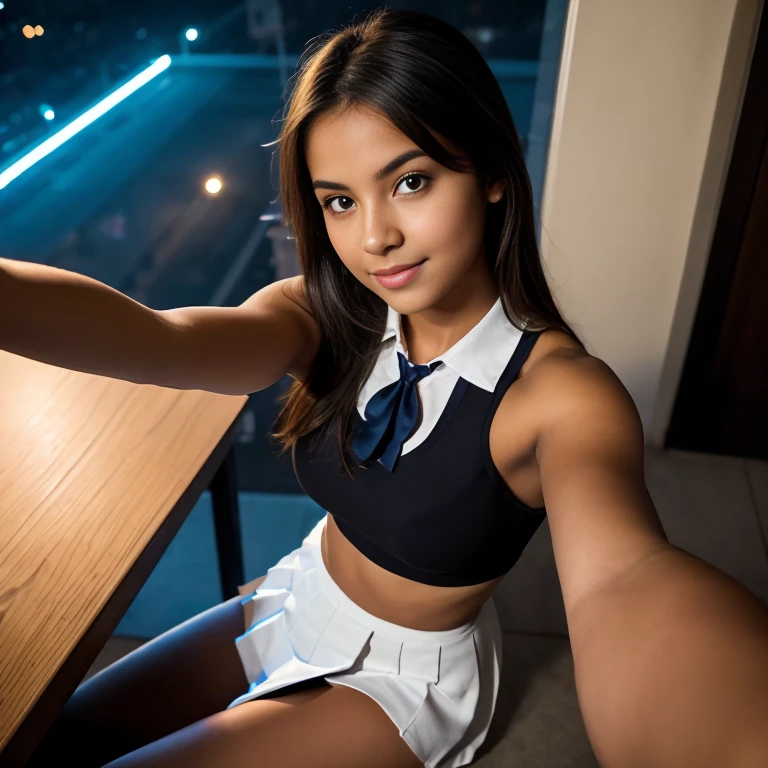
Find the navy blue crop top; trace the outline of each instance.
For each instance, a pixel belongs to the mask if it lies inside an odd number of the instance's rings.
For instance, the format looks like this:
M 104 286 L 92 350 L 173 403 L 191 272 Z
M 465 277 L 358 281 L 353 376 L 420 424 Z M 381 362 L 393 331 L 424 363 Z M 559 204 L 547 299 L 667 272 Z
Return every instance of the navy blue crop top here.
M 438 360 L 447 360 L 450 392 L 442 408 L 433 415 L 428 432 L 412 450 L 403 450 L 392 472 L 378 462 L 368 461 L 349 476 L 342 466 L 335 434 L 318 441 L 318 430 L 299 439 L 293 448 L 293 468 L 303 491 L 332 515 L 339 530 L 361 553 L 386 570 L 421 583 L 439 586 L 462 586 L 478 584 L 503 575 L 511 569 L 546 516 L 546 509 L 527 506 L 513 494 L 492 461 L 489 443 L 490 425 L 501 399 L 518 374 L 540 334 L 515 329 L 504 314 L 499 300 L 483 321 Z M 397 348 L 403 350 L 397 313 L 390 309 L 387 333 L 396 336 Z M 429 397 L 428 376 L 417 385 L 422 401 Z M 394 347 L 380 358 L 391 366 Z M 354 418 L 360 419 L 365 396 Z

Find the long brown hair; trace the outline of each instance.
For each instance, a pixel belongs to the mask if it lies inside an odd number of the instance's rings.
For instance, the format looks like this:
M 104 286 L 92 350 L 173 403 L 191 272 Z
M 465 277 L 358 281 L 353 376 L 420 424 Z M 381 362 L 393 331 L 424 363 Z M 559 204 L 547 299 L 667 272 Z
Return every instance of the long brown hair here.
M 361 387 L 369 377 L 379 354 L 387 316 L 386 302 L 362 284 L 348 271 L 333 249 L 313 190 L 304 152 L 308 128 L 323 114 L 364 106 L 382 114 L 434 160 L 453 171 L 475 173 L 484 180 L 505 180 L 505 191 L 500 203 L 488 206 L 485 231 L 486 255 L 508 319 L 519 329 L 534 332 L 558 328 L 585 347 L 559 313 L 543 272 L 535 234 L 533 195 L 516 126 L 504 96 L 486 61 L 468 38 L 445 21 L 420 13 L 379 7 L 362 22 L 314 38 L 301 55 L 278 139 L 283 223 L 293 231 L 309 309 L 321 329 L 322 339 L 306 383 L 294 382 L 280 399 L 285 401 L 271 436 L 282 444 L 281 454 L 293 447 L 298 438 L 316 431 L 326 437 L 335 433 L 345 471 L 352 438 L 349 428 Z M 461 151 L 454 155 L 434 136 L 433 131 Z

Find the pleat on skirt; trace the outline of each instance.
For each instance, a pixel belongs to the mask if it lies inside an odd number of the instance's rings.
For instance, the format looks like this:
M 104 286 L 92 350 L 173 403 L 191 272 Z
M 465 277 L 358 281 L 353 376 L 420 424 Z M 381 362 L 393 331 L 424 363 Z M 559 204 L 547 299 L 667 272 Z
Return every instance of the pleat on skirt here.
M 264 581 L 254 590 L 251 582 L 240 587 L 247 630 L 235 640 L 250 689 L 229 704 L 228 709 L 295 684 L 314 680 L 355 688 L 377 701 L 398 728 L 400 734 L 427 768 L 453 768 L 470 763 L 487 734 L 497 701 L 502 658 L 501 632 L 493 598 L 488 599 L 474 620 L 447 631 L 424 631 L 403 627 L 374 616 L 353 602 L 332 579 L 323 562 L 320 539 L 328 516 L 322 518 L 299 546 L 270 568 Z

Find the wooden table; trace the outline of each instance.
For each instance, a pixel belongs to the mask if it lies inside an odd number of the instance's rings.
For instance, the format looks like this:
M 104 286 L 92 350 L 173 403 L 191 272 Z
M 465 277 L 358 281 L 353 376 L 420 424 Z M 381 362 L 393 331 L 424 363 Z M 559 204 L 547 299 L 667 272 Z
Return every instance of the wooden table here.
M 104 646 L 203 491 L 211 488 L 223 600 L 238 594 L 236 587 L 244 582 L 233 453 L 236 421 L 248 398 L 141 385 L 62 369 L 0 351 L 0 767 L 23 765 Z

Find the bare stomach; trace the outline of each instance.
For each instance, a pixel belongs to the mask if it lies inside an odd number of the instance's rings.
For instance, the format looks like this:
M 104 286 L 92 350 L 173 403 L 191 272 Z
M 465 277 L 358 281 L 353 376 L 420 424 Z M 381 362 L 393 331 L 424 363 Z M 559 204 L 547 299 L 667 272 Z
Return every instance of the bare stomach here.
M 423 584 L 397 575 L 373 563 L 351 544 L 336 526 L 333 516 L 329 513 L 321 538 L 321 549 L 324 563 L 332 579 L 351 600 L 372 615 L 400 626 L 425 631 L 442 631 L 455 628 L 474 619 L 503 577 L 479 584 L 462 587 L 442 587 Z

